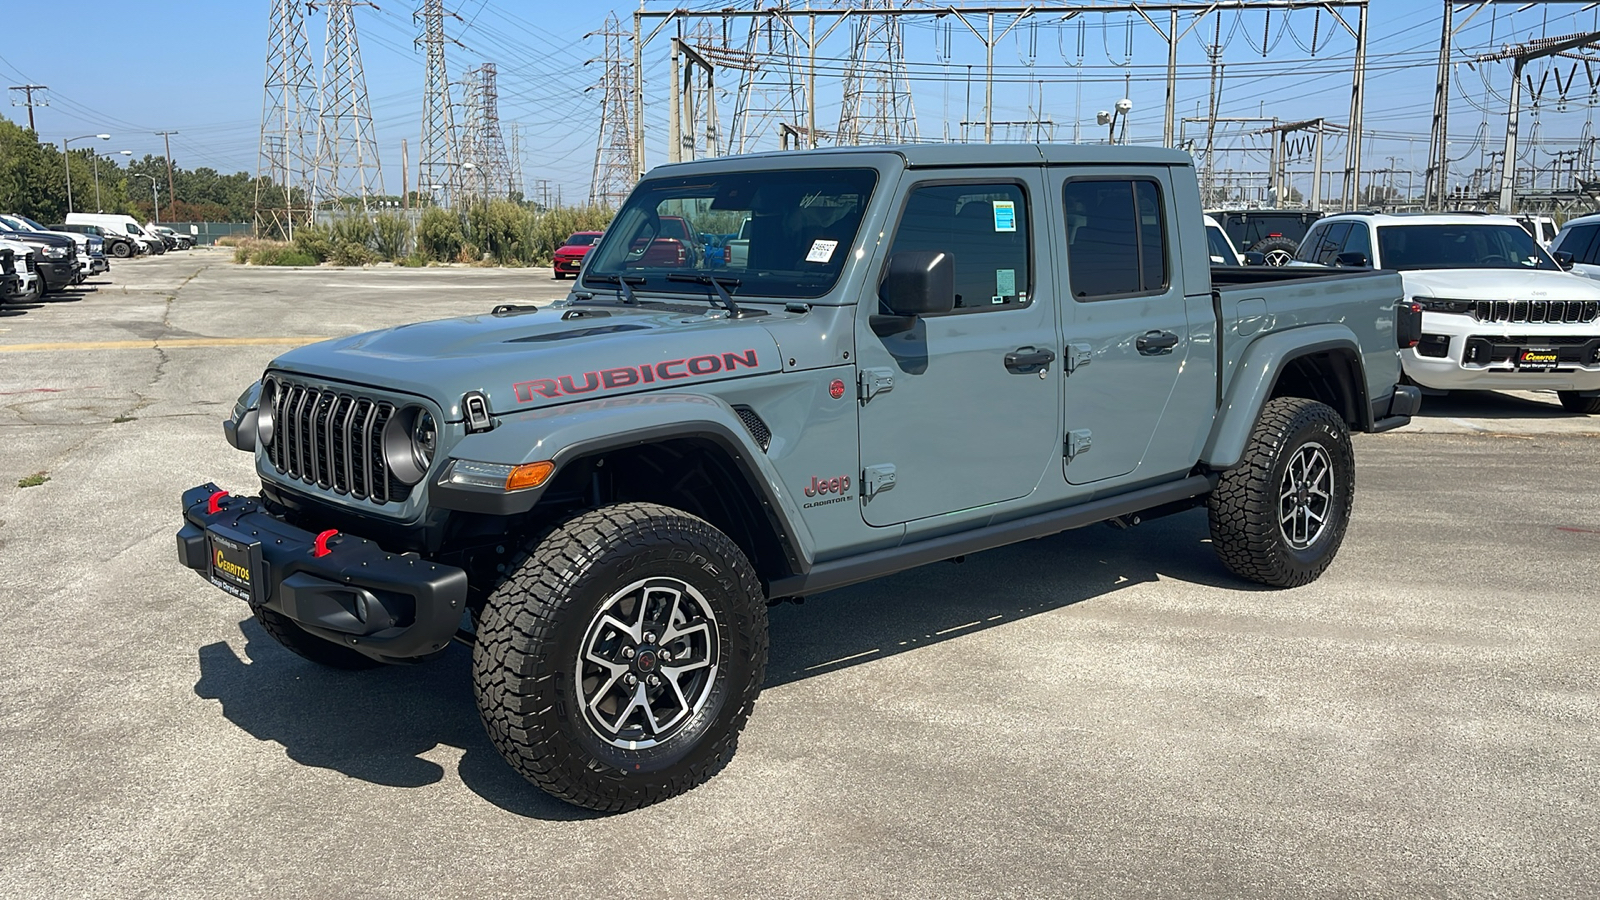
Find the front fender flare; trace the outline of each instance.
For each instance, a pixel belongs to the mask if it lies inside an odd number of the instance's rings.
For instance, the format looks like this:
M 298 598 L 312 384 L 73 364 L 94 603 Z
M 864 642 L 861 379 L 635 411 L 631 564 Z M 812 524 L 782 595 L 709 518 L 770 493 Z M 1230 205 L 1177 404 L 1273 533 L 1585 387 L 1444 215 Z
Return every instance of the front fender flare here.
M 1255 340 L 1245 351 L 1235 370 L 1202 453 L 1200 462 L 1213 470 L 1224 470 L 1238 465 L 1261 410 L 1269 399 L 1283 369 L 1292 360 L 1309 354 L 1333 350 L 1350 351 L 1359 363 L 1361 356 L 1360 345 L 1353 331 L 1344 325 L 1324 324 L 1297 328 L 1265 335 Z M 1364 379 L 1357 378 L 1357 388 L 1364 388 Z
M 556 463 L 556 473 L 544 483 L 549 486 L 573 461 L 599 453 L 672 439 L 702 440 L 727 453 L 767 515 L 792 571 L 803 574 L 814 554 L 809 533 L 796 525 L 801 518 L 775 467 L 750 435 L 731 406 L 716 397 L 686 393 L 651 393 L 573 403 L 504 416 L 493 430 L 464 437 L 449 453 L 454 458 L 514 465 L 548 460 Z M 438 479 L 429 487 L 434 507 L 501 515 L 523 514 L 538 504 L 543 487 L 503 493 L 447 484 L 448 467 L 441 467 Z

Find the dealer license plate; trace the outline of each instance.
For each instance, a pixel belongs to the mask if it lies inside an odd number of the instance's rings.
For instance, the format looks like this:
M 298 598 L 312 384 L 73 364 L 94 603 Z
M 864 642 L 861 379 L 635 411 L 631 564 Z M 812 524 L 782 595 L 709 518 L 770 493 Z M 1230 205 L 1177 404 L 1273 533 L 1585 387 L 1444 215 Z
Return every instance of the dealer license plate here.
M 210 580 L 215 585 L 226 592 L 246 601 L 254 601 L 256 588 L 259 583 L 261 566 L 257 562 L 258 554 L 255 547 L 235 541 L 212 532 L 208 532 Z
M 1558 353 L 1555 349 L 1539 348 L 1529 348 L 1519 351 L 1515 359 L 1516 366 L 1519 370 L 1532 371 L 1549 371 L 1554 369 L 1558 362 Z

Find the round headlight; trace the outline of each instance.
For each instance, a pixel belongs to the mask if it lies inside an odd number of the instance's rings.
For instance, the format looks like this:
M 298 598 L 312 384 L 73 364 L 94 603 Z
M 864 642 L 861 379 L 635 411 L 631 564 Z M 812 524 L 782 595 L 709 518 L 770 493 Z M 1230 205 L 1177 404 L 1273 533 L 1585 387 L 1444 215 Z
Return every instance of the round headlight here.
M 277 385 L 273 379 L 267 379 L 262 385 L 258 401 L 257 424 L 257 436 L 263 446 L 270 446 L 275 432 L 275 413 Z
M 414 485 L 424 478 L 432 462 L 438 439 L 437 425 L 431 414 L 420 406 L 411 406 L 397 412 L 384 428 L 382 442 L 384 458 L 392 475 L 405 485 Z
M 438 436 L 435 422 L 431 414 L 424 410 L 415 416 L 411 432 L 412 455 L 418 467 L 425 472 L 431 466 L 436 448 Z

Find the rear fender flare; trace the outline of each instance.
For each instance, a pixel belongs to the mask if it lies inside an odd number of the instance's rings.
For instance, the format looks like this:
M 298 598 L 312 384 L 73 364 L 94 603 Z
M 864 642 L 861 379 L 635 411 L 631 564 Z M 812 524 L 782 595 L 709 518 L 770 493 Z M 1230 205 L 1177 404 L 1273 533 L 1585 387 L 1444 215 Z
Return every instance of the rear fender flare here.
M 1237 465 L 1243 457 L 1247 442 L 1263 407 L 1270 398 L 1285 367 L 1295 359 L 1311 354 L 1333 350 L 1349 352 L 1360 366 L 1361 354 L 1360 345 L 1353 331 L 1344 325 L 1322 324 L 1268 334 L 1257 339 L 1245 350 L 1225 393 L 1215 422 L 1201 454 L 1200 463 L 1213 470 L 1225 470 Z M 1354 390 L 1365 394 L 1364 375 L 1357 373 Z M 1369 414 L 1364 397 L 1356 397 L 1358 414 Z

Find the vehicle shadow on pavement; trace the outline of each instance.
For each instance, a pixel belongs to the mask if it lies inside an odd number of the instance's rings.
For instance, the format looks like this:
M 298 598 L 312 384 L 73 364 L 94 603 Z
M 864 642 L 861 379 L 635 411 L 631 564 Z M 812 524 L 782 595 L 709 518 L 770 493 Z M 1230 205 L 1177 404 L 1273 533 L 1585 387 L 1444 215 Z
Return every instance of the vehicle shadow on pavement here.
M 1443 396 L 1424 396 L 1421 408 L 1416 417 L 1422 419 L 1455 418 L 1484 419 L 1573 418 L 1575 414 L 1562 409 L 1555 394 L 1539 395 L 1549 399 L 1537 399 L 1494 391 L 1455 391 Z
M 925 647 L 1072 605 L 1162 577 L 1238 591 L 1268 590 L 1230 575 L 1209 545 L 1205 511 L 1198 509 L 1122 530 L 1096 525 L 973 555 L 960 564 L 935 563 L 869 583 L 808 598 L 802 605 L 786 604 L 769 610 L 771 646 L 766 687 L 772 687 Z
M 766 687 L 776 686 L 925 647 L 1065 607 L 1162 577 L 1244 591 L 1257 587 L 1228 575 L 1207 544 L 1204 512 L 1188 512 L 1121 531 L 1100 525 L 974 555 L 961 565 L 940 563 L 770 610 L 771 650 Z M 600 815 L 555 801 L 514 773 L 490 743 L 477 716 L 471 685 L 470 652 L 458 645 L 433 662 L 355 672 L 326 669 L 288 652 L 248 617 L 239 624 L 246 643 L 242 660 L 226 642 L 201 647 L 196 696 L 220 702 L 223 716 L 258 740 L 282 745 L 291 760 L 379 785 L 417 789 L 443 780 L 444 767 L 424 757 L 440 745 L 462 750 L 458 773 L 466 787 L 496 806 L 522 817 L 571 821 Z
M 445 768 L 423 756 L 442 745 L 463 751 L 457 772 L 469 789 L 494 805 L 516 815 L 549 820 L 577 820 L 600 815 L 556 801 L 522 778 L 504 762 L 487 738 L 477 714 L 471 687 L 470 651 L 455 645 L 440 659 L 425 664 L 349 672 L 323 668 L 288 652 L 249 618 L 239 624 L 246 641 L 243 660 L 223 641 L 202 647 L 197 654 L 201 676 L 194 689 L 199 698 L 220 701 L 224 717 L 258 740 L 280 744 L 291 760 L 375 784 L 415 789 L 442 781 Z

